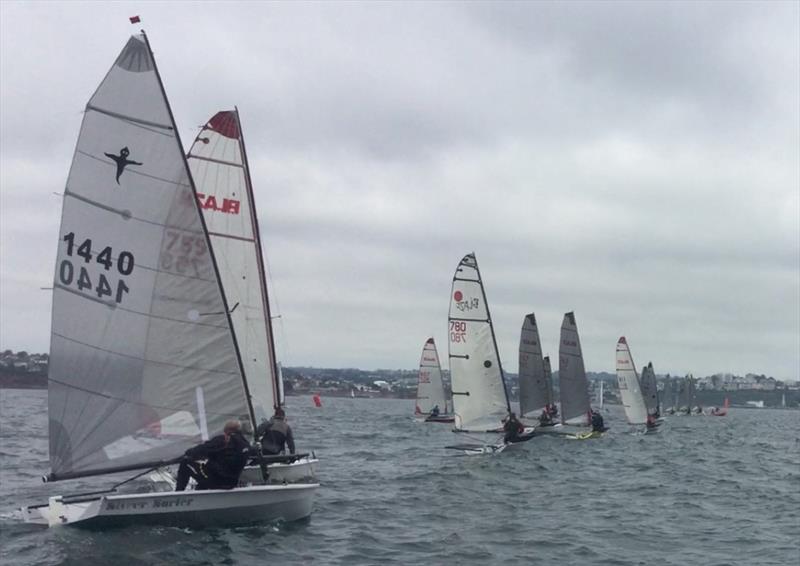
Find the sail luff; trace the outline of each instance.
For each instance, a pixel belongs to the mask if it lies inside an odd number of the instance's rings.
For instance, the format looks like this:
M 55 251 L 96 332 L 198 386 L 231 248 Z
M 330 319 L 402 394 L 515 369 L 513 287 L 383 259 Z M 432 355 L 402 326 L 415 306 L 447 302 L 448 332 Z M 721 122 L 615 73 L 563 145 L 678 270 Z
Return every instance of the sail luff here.
M 277 367 L 271 314 L 265 267 L 263 260 L 263 249 L 256 209 L 253 186 L 241 124 L 237 106 L 234 109 L 239 135 L 239 139 L 245 175 L 245 183 L 249 198 L 251 223 L 256 244 L 258 269 L 265 315 L 265 321 L 268 337 L 268 352 L 273 378 L 273 398 L 277 407 L 283 403 L 279 392 L 282 387 L 278 382 L 280 375 Z
M 142 30 L 142 35 L 144 39 L 152 61 L 155 75 L 163 96 L 170 119 L 174 129 L 174 134 L 178 145 L 181 150 L 180 153 L 192 192 L 194 204 L 200 219 L 203 233 L 215 274 L 232 340 L 240 374 L 247 407 L 251 421 L 253 435 L 257 424 L 247 382 L 243 363 L 237 339 L 233 322 L 231 318 L 230 310 L 222 284 L 219 268 L 210 238 L 204 215 L 197 197 L 198 192 L 194 181 L 178 130 L 172 109 L 166 94 L 161 76 L 146 33 Z

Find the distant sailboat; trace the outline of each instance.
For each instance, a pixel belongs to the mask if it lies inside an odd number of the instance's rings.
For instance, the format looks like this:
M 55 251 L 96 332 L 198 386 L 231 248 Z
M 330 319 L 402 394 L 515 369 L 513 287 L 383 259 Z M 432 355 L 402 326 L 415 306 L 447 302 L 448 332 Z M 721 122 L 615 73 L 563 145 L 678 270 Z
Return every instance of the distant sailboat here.
M 625 336 L 619 338 L 616 348 L 616 373 L 621 399 L 628 423 L 635 425 L 646 425 L 650 427 L 656 426 L 655 419 L 655 407 L 651 411 L 648 407 L 646 397 L 643 386 L 637 373 Z M 645 367 L 643 374 L 647 371 Z
M 496 452 L 504 449 L 507 445 L 497 442 L 497 434 L 502 432 L 501 423 L 511 411 L 491 318 L 479 269 L 474 254 L 468 254 L 460 262 L 453 278 L 450 300 L 449 321 L 449 352 L 455 425 L 454 431 L 480 434 L 493 433 L 495 441 L 486 441 L 482 444 L 469 444 L 449 447 L 472 453 Z M 530 439 L 533 430 L 525 430 L 516 444 Z
M 447 413 L 447 401 L 437 349 L 433 338 L 429 338 L 424 345 L 420 361 L 418 377 L 417 395 L 415 405 L 415 416 L 423 419 L 427 422 L 454 423 L 454 416 Z
M 604 380 L 600 380 L 599 390 L 598 397 L 598 405 L 601 409 L 604 408 L 604 385 L 605 381 Z
M 553 397 L 552 382 L 548 380 L 549 358 L 547 360 L 547 369 L 543 357 L 535 315 L 530 312 L 524 319 L 521 332 L 519 350 L 519 378 L 520 400 L 520 416 L 527 418 L 538 418 L 542 412 L 553 403 Z
M 726 416 L 728 412 L 729 406 L 729 399 L 726 397 L 724 400 L 724 404 L 722 409 L 712 408 L 709 414 L 712 416 Z
M 588 391 L 588 382 L 585 371 L 581 346 L 574 313 L 569 312 L 564 315 L 562 324 L 559 351 L 559 378 L 561 405 L 561 415 L 562 423 L 566 425 L 589 426 L 590 422 L 589 414 L 591 409 Z
M 643 368 L 640 378 L 642 394 L 644 398 L 648 415 L 657 419 L 660 418 L 660 407 L 656 376 L 654 370 L 652 362 Z

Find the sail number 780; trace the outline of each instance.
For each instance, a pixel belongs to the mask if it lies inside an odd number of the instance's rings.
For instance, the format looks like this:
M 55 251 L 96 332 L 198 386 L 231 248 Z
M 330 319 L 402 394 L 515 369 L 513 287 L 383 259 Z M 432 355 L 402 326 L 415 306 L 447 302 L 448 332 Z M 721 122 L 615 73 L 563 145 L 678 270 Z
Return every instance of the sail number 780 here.
M 466 343 L 466 329 L 467 325 L 465 321 L 460 321 L 450 320 L 450 342 L 459 343 Z

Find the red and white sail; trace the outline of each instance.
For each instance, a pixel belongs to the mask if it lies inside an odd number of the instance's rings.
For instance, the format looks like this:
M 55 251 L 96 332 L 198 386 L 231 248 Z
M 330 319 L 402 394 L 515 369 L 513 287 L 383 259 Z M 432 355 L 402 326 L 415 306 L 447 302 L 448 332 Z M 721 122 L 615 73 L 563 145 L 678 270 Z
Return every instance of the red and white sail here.
M 270 309 L 254 198 L 238 112 L 232 110 L 217 112 L 200 131 L 187 156 L 197 190 L 197 197 L 204 216 L 212 247 L 216 256 L 222 283 L 241 354 L 245 377 L 257 422 L 269 418 L 279 403 L 279 387 L 270 316 Z
M 616 372 L 619 390 L 626 417 L 630 424 L 646 424 L 648 414 L 638 375 L 625 337 L 620 337 L 616 347 Z
M 416 414 L 429 414 L 437 406 L 442 413 L 446 412 L 447 404 L 439 358 L 435 343 L 433 338 L 429 338 L 424 345 L 419 366 L 417 394 L 415 409 Z

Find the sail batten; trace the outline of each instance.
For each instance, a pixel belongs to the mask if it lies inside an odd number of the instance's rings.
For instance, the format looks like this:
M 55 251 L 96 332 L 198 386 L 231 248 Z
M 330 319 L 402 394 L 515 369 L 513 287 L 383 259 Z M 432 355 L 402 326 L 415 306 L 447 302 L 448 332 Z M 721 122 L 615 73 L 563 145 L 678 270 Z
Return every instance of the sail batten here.
M 86 106 L 105 110 L 85 112 L 66 185 L 54 279 L 49 378 L 50 464 L 54 477 L 76 477 L 172 459 L 201 440 L 201 429 L 220 430 L 229 417 L 252 421 L 252 413 L 246 399 L 240 361 L 214 259 L 174 120 L 145 35 L 132 36 Z M 197 408 L 198 388 L 206 406 Z M 200 313 L 220 313 L 210 319 Z M 169 123 L 171 129 L 155 127 Z M 79 194 L 68 187 L 80 187 Z
M 163 129 L 171 131 L 174 131 L 173 126 L 154 122 L 123 114 L 105 109 L 90 104 L 86 106 L 86 111 L 93 111 L 125 121 Z

